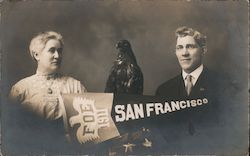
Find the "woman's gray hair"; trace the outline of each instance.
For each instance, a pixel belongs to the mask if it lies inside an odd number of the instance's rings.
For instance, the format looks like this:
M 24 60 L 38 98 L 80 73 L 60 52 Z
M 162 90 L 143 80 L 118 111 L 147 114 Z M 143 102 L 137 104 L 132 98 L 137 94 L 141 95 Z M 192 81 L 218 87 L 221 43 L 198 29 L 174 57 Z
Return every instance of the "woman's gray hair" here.
M 32 39 L 30 43 L 29 50 L 30 54 L 33 59 L 35 59 L 34 56 L 36 53 L 40 53 L 44 48 L 46 44 L 50 39 L 54 39 L 59 41 L 60 42 L 62 47 L 64 46 L 63 38 L 62 35 L 56 32 L 52 31 L 45 31 L 47 32 L 42 32 L 37 35 L 33 38 Z
M 202 48 L 206 48 L 206 36 L 202 34 L 196 30 L 193 29 L 185 26 L 183 26 L 176 29 L 176 38 L 180 37 L 191 36 L 195 39 L 196 43 Z

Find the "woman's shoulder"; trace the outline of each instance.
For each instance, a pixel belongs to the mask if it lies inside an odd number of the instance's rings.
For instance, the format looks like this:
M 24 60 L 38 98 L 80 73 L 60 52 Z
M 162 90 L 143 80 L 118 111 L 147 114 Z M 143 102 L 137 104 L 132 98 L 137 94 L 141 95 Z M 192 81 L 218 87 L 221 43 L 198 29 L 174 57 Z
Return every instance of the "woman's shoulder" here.
M 61 80 L 68 81 L 72 81 L 70 80 L 75 81 L 82 81 L 77 78 L 71 76 L 65 75 L 60 73 L 59 75 L 58 73 L 58 78 L 59 76 Z
M 14 83 L 13 87 L 27 87 L 28 85 L 32 85 L 32 81 L 34 80 L 34 75 L 27 77 L 20 80 L 15 84 Z
M 86 92 L 87 91 L 85 87 L 81 81 L 70 76 L 60 75 L 60 79 L 62 80 L 64 85 L 68 84 L 71 85 L 73 85 L 71 84 L 78 86 L 76 85 L 80 85 L 82 92 Z
M 27 87 L 28 89 L 31 84 L 32 86 L 32 82 L 34 78 L 33 74 L 32 76 L 27 77 L 20 80 L 15 84 L 12 87 L 9 93 L 9 98 L 14 101 L 17 101 L 24 97 L 24 95 L 27 90 Z
M 32 85 L 32 81 L 36 80 L 35 79 L 34 75 L 32 75 L 27 77 L 26 77 L 20 80 L 15 84 L 14 83 L 13 87 L 26 87 L 30 85 Z

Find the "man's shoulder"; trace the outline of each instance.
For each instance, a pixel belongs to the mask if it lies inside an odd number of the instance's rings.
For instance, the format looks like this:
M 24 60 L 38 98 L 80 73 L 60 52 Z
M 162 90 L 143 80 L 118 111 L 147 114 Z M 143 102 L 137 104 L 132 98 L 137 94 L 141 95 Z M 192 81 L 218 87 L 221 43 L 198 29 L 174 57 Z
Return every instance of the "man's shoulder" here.
M 178 75 L 166 81 L 159 86 L 160 87 L 172 86 L 176 86 L 176 83 L 179 83 L 182 77 L 180 76 L 182 75 Z
M 220 72 L 217 71 L 209 68 L 208 70 L 207 67 L 201 75 L 197 82 L 197 88 L 205 88 L 209 94 L 213 94 L 214 96 L 218 97 L 224 94 L 226 90 L 230 84 L 230 78 L 227 74 Z
M 201 76 L 202 76 L 202 78 L 208 82 L 208 83 L 217 85 L 223 82 L 223 78 L 224 79 L 222 74 L 216 71 L 212 70 L 211 70 L 206 67 L 205 69 L 204 67 L 204 71 Z
M 179 85 L 182 79 L 182 78 L 181 74 L 178 75 L 170 79 L 163 83 L 158 87 L 156 91 L 156 95 L 158 95 L 162 92 L 172 91 L 174 91 L 172 90 L 177 88 L 177 85 Z

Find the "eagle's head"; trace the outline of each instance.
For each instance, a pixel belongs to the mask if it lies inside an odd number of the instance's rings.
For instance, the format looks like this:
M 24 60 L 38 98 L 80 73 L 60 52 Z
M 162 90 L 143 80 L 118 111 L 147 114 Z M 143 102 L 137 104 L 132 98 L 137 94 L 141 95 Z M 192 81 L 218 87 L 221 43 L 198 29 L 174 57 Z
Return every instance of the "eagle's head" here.
M 121 41 L 117 42 L 116 47 L 116 49 L 120 50 L 118 52 L 117 61 L 115 61 L 119 63 L 118 64 L 128 63 L 132 64 L 130 63 L 136 64 L 136 59 L 133 53 L 131 45 L 128 40 L 119 40 Z
M 124 51 L 131 50 L 131 46 L 129 42 L 130 41 L 124 40 L 120 40 L 116 45 L 116 49 L 118 49 L 120 51 Z

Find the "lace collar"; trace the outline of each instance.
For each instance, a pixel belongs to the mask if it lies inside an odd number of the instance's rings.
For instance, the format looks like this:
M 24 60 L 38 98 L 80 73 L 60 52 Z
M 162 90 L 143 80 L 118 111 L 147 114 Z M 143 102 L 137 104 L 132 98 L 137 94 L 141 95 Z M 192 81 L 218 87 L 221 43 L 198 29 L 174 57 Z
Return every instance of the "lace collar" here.
M 43 79 L 48 79 L 46 80 L 55 79 L 61 75 L 58 73 L 50 73 L 52 74 L 43 73 L 38 71 L 37 70 L 35 75 L 40 78 Z

